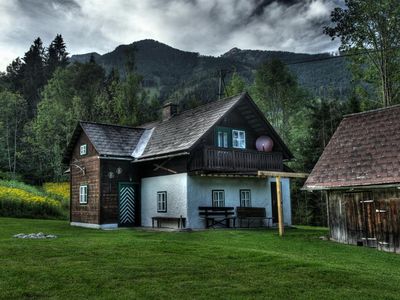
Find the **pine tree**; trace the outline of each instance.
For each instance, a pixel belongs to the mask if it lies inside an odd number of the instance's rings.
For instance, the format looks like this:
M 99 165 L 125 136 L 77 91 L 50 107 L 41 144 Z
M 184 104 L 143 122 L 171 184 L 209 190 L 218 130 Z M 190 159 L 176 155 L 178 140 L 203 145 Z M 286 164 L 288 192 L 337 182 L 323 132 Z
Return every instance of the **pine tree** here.
M 231 96 L 236 95 L 245 91 L 246 87 L 246 85 L 244 81 L 240 75 L 235 71 L 232 76 L 230 81 L 226 88 L 227 92 L 227 96 Z
M 36 113 L 36 108 L 40 98 L 40 92 L 44 85 L 46 81 L 45 76 L 45 68 L 44 63 L 45 59 L 44 50 L 41 39 L 35 39 L 33 44 L 23 58 L 22 73 L 23 73 L 22 90 L 23 97 L 26 99 L 28 106 L 28 115 L 31 119 Z
M 47 51 L 46 74 L 47 78 L 50 78 L 54 72 L 58 67 L 65 68 L 68 64 L 68 53 L 66 50 L 66 46 L 61 34 L 57 34 L 55 38 L 51 43 Z

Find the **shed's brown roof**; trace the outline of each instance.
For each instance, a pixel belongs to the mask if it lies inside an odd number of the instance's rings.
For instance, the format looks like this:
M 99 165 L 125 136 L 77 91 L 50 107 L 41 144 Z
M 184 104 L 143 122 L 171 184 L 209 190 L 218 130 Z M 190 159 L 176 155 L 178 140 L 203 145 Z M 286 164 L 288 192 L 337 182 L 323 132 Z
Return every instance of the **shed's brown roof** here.
M 393 106 L 391 107 L 345 116 L 341 122 L 307 180 L 304 186 L 307 189 L 331 189 L 343 187 L 389 184 L 395 184 L 400 183 L 400 106 Z

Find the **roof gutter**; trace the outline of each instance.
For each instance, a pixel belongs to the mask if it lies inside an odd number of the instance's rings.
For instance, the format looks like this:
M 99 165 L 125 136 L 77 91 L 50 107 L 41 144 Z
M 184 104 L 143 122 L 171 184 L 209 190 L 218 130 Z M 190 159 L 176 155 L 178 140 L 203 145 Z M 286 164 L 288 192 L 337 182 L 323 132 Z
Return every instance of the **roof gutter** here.
M 356 186 L 343 186 L 339 187 L 319 186 L 313 186 L 305 187 L 301 188 L 301 190 L 310 192 L 317 191 L 339 190 L 347 190 L 351 191 L 362 190 L 372 189 L 391 188 L 399 188 L 400 190 L 400 183 L 396 183 L 398 184 L 385 184 Z

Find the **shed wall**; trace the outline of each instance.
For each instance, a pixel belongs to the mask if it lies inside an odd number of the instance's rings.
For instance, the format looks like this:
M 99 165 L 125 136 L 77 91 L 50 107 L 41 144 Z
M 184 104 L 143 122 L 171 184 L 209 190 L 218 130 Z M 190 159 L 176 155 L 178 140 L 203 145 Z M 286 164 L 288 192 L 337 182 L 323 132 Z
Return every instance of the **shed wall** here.
M 328 205 L 330 236 L 333 240 L 343 243 L 372 247 L 387 251 L 396 252 L 400 252 L 400 194 L 398 189 L 393 188 L 391 189 L 376 189 L 369 191 L 332 191 L 328 192 Z

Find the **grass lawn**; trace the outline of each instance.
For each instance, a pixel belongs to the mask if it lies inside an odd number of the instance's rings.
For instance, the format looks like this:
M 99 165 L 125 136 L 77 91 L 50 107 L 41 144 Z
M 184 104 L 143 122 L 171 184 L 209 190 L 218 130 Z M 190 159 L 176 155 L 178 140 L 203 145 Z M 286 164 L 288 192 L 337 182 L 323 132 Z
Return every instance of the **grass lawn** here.
M 111 299 L 144 298 L 149 299 L 182 298 L 239 298 L 321 299 L 325 298 L 346 299 L 400 299 L 400 255 L 380 252 L 373 249 L 343 245 L 317 239 L 327 231 L 322 228 L 302 228 L 289 230 L 283 239 L 279 238 L 275 230 L 213 230 L 197 232 L 150 232 L 137 229 L 104 231 L 71 227 L 64 221 L 0 218 L 0 299 L 41 298 L 56 298 L 75 299 L 90 298 Z M 54 240 L 26 240 L 11 238 L 15 233 L 43 232 L 60 236 Z

